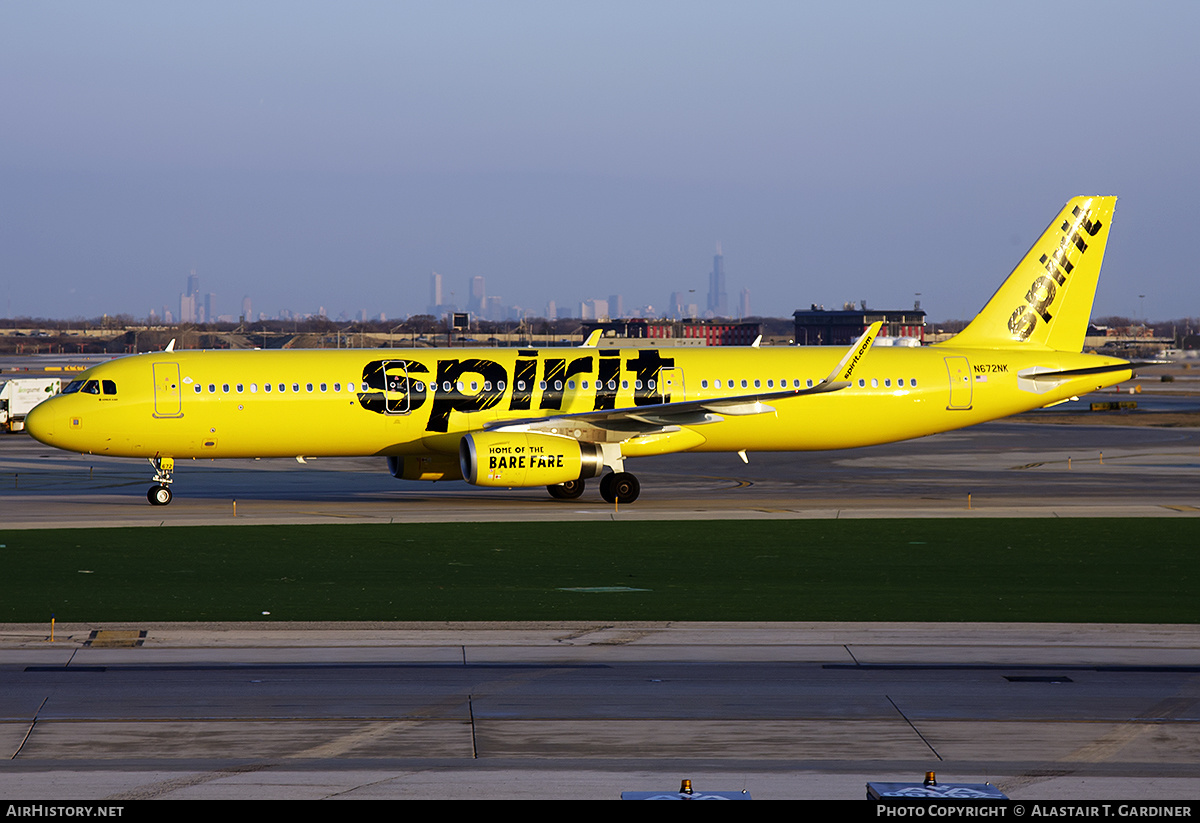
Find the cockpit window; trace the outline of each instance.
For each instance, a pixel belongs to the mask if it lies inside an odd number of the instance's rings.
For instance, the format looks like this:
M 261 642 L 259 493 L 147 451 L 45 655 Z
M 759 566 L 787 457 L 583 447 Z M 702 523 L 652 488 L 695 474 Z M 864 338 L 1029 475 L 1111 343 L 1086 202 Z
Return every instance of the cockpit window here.
M 100 386 L 98 380 L 87 380 L 80 390 L 85 393 L 99 395 L 100 393 Z
M 63 389 L 62 394 L 72 394 L 80 391 L 84 383 L 82 380 L 74 380 L 69 382 L 67 386 Z
M 115 382 L 116 381 L 108 380 L 101 381 L 104 395 L 117 395 L 117 390 Z

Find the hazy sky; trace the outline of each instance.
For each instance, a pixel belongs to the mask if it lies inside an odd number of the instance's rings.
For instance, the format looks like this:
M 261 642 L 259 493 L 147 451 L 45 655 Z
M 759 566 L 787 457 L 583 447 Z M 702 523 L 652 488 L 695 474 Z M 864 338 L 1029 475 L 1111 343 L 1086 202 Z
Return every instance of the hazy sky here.
M 787 315 L 814 302 L 836 307 L 849 300 L 886 308 L 911 306 L 917 292 L 932 320 L 970 316 L 979 309 L 1064 202 L 1075 194 L 1116 194 L 1120 198 L 1094 314 L 1200 316 L 1195 253 L 1200 127 L 1200 2 L 1034 2 L 510 2 L 24 2 L 0 0 L 0 315 L 69 317 L 178 308 L 187 275 L 194 268 L 219 313 L 237 314 L 247 293 L 256 312 L 424 312 L 433 269 L 464 303 L 469 277 L 484 275 L 489 293 L 540 312 L 550 299 L 575 314 L 582 298 L 622 293 L 628 306 L 665 304 L 671 291 L 694 289 L 702 307 L 716 243 L 723 244 L 731 306 L 747 287 L 754 313 Z

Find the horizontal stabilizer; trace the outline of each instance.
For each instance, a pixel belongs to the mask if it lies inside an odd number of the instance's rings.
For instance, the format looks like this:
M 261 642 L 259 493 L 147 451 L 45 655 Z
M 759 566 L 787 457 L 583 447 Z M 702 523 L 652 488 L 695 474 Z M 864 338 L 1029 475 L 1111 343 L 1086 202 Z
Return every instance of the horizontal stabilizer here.
M 1037 367 L 1019 372 L 1019 377 L 1026 379 L 1039 380 L 1060 380 L 1091 375 L 1106 374 L 1122 371 L 1132 371 L 1137 364 L 1126 362 L 1122 362 L 1093 367 L 1072 369 L 1040 371 Z

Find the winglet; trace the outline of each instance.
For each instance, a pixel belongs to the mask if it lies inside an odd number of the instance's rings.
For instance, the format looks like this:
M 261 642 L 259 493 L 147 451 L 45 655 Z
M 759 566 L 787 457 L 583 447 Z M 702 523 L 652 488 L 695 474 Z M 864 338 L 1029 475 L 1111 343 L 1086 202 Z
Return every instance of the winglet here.
M 850 348 L 843 357 L 835 369 L 826 380 L 832 382 L 849 382 L 856 367 L 870 348 L 883 326 L 883 321 L 875 321 Z
M 586 340 L 580 345 L 580 348 L 596 348 L 602 333 L 602 329 L 594 329 L 588 336 Z
M 175 338 L 172 338 L 164 350 L 166 352 L 173 352 L 175 343 Z

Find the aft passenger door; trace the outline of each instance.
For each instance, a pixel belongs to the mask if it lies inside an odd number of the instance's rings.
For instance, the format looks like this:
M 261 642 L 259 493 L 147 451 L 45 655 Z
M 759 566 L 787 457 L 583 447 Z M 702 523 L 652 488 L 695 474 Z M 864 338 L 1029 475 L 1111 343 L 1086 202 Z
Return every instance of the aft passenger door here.
M 950 391 L 947 409 L 954 410 L 970 409 L 972 405 L 972 383 L 969 362 L 965 356 L 953 356 L 944 358 L 948 372 Z

